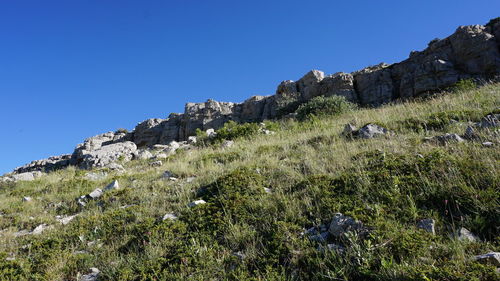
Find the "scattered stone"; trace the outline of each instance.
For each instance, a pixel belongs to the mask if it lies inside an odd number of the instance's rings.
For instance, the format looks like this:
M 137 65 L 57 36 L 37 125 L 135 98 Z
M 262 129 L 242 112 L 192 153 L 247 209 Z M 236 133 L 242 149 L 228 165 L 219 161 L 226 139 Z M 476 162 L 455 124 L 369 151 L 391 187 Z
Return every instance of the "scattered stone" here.
M 162 219 L 163 221 L 168 220 L 176 220 L 179 218 L 173 213 L 168 213 L 164 215 Z
M 418 222 L 417 227 L 435 235 L 435 220 L 431 219 L 423 219 Z
M 464 142 L 465 140 L 457 134 L 453 134 L 447 133 L 445 135 L 430 137 L 424 139 L 424 140 L 429 141 L 435 141 L 443 145 L 454 142 Z
M 162 178 L 169 179 L 176 176 L 175 174 L 170 171 L 165 171 L 162 176 Z
M 80 156 L 76 156 L 78 160 L 76 160 L 80 167 L 88 169 L 96 167 L 106 167 L 112 163 L 120 160 L 127 161 L 131 160 L 133 156 L 137 149 L 137 147 L 134 142 L 127 141 L 125 142 L 115 143 L 103 146 L 95 150 L 90 151 L 82 150 Z
M 345 233 L 353 231 L 359 232 L 359 231 L 363 230 L 363 226 L 362 222 L 353 219 L 352 217 L 346 216 L 340 213 L 338 213 L 334 215 L 334 216 L 328 230 L 330 234 L 337 238 L 342 237 Z
M 481 255 L 475 256 L 474 258 L 475 260 L 480 262 L 483 263 L 491 264 L 497 267 L 500 267 L 500 252 L 489 252 L 489 253 Z
M 94 199 L 101 197 L 103 193 L 102 189 L 98 188 L 97 188 L 91 192 L 87 195 L 89 198 Z
M 151 147 L 155 150 L 164 150 L 170 147 L 168 145 L 156 144 Z
M 97 181 L 105 179 L 107 177 L 107 173 L 103 172 L 90 172 L 85 175 L 85 179 L 87 179 L 93 181 Z
M 500 125 L 500 114 L 491 114 L 482 118 L 482 120 L 478 123 L 478 127 L 483 128 L 499 127 Z
M 239 251 L 232 254 L 232 255 L 236 257 L 241 260 L 243 260 L 247 257 L 246 256 L 243 252 Z
M 97 281 L 98 279 L 99 273 L 100 275 L 100 270 L 96 268 L 90 268 L 90 273 L 86 274 L 83 275 L 78 278 L 77 277 L 78 281 Z
M 171 181 L 178 181 L 178 178 L 174 177 L 169 177 L 168 179 Z
M 230 140 L 226 140 L 221 144 L 221 148 L 223 148 L 223 149 L 232 147 L 234 145 L 234 141 Z
M 366 139 L 370 139 L 376 137 L 385 135 L 389 133 L 390 132 L 386 129 L 382 127 L 375 124 L 369 124 L 367 125 L 366 125 L 360 129 L 358 131 L 356 135 L 361 138 Z
M 272 190 L 269 188 L 264 187 L 264 191 L 269 194 L 270 193 L 272 193 Z
M 50 228 L 50 226 L 46 224 L 41 224 L 35 228 L 30 234 L 37 235 L 39 235 L 46 230 Z
M 125 171 L 125 168 L 121 165 L 117 163 L 111 163 L 107 165 L 106 164 L 106 168 L 110 169 L 111 170 L 121 172 L 121 171 Z
M 456 232 L 456 236 L 459 240 L 464 241 L 476 242 L 479 241 L 479 238 L 467 229 L 463 227 L 462 227 Z
M 478 137 L 473 127 L 472 126 L 468 126 L 465 131 L 464 134 L 464 138 L 467 139 L 471 140 L 474 139 L 478 138 Z
M 205 201 L 201 199 L 199 200 L 197 200 L 192 202 L 188 204 L 188 207 L 194 207 L 199 205 L 206 204 L 206 201 Z
M 159 167 L 163 165 L 162 161 L 161 161 L 157 160 L 159 161 L 155 161 L 151 163 L 150 162 L 150 166 L 155 167 Z
M 56 220 L 62 224 L 62 225 L 66 225 L 70 222 L 75 218 L 76 218 L 77 215 L 65 216 L 58 216 L 60 215 L 56 216 Z
M 326 242 L 329 236 L 329 232 L 322 232 L 322 233 L 310 236 L 309 238 L 311 241 L 320 242 Z
M 27 172 L 15 174 L 10 175 L 10 181 L 15 181 L 13 182 L 22 181 L 32 181 L 39 177 L 43 175 L 43 173 L 39 171 L 34 171 L 32 172 Z
M 195 136 L 189 136 L 187 142 L 189 144 L 193 145 L 197 143 L 197 137 Z
M 111 190 L 118 189 L 120 188 L 119 184 L 117 180 L 114 180 L 114 181 L 107 185 L 104 189 L 106 191 Z M 91 194 L 88 194 L 92 196 L 92 192 Z M 102 195 L 97 196 L 99 197 Z M 102 191 L 101 192 L 102 194 Z
M 345 125 L 343 130 L 342 135 L 347 136 L 354 136 L 357 132 L 357 128 L 353 125 L 349 123 Z
M 27 196 L 28 197 L 23 197 L 22 201 L 24 202 L 28 202 L 32 201 L 32 198 Z
M 164 153 L 160 153 L 156 155 L 155 158 L 158 159 L 164 159 L 168 158 L 168 155 Z
M 181 145 L 179 145 L 181 144 L 175 141 L 171 141 L 169 144 L 169 148 L 176 150 L 180 148 Z
M 145 149 L 141 149 L 134 152 L 134 159 L 147 160 L 153 158 L 153 154 L 149 151 Z
M 216 136 L 217 134 L 213 128 L 208 129 L 206 131 L 206 135 L 210 138 L 212 138 Z
M 482 145 L 486 147 L 490 147 L 494 146 L 494 143 L 492 142 L 483 142 Z

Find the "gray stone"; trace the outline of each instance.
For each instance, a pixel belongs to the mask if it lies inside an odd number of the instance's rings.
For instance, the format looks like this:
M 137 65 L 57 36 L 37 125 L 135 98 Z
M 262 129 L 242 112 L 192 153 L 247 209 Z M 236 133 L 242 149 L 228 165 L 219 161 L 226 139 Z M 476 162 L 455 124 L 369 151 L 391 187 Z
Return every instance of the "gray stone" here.
M 165 171 L 162 176 L 162 178 L 168 179 L 172 177 L 175 177 L 176 176 L 173 172 L 169 171 Z
M 486 147 L 490 147 L 494 146 L 494 143 L 492 142 L 483 142 L 482 145 Z
M 234 141 L 229 140 L 225 140 L 221 145 L 221 149 L 222 147 L 223 149 L 232 147 L 234 145 Z
M 190 144 L 196 144 L 197 142 L 197 137 L 195 136 L 189 136 L 187 141 L 189 145 Z
M 121 172 L 121 171 L 125 171 L 125 168 L 121 165 L 117 163 L 113 163 L 115 162 L 111 163 L 105 166 L 107 168 L 111 170 Z
M 137 149 L 137 146 L 132 142 L 127 141 L 103 146 L 95 150 L 91 151 L 82 151 L 82 156 L 78 160 L 82 168 L 105 167 L 119 160 L 128 161 L 132 159 L 134 153 Z
M 332 96 L 336 95 L 345 97 L 348 101 L 357 103 L 358 101 L 356 92 L 354 88 L 354 78 L 352 74 L 339 72 L 335 74 L 327 76 L 319 83 L 318 90 L 318 95 L 328 96 Z
M 462 227 L 456 232 L 456 236 L 459 240 L 464 241 L 476 242 L 479 241 L 479 238 L 467 229 L 463 227 Z
M 474 259 L 479 262 L 493 265 L 497 267 L 500 267 L 500 253 L 498 252 L 489 252 L 489 253 L 481 255 L 475 256 Z
M 447 133 L 445 135 L 437 136 L 430 138 L 431 141 L 436 141 L 441 144 L 444 145 L 455 142 L 464 142 L 465 140 L 457 134 L 453 134 Z
M 310 236 L 309 238 L 311 241 L 320 242 L 326 242 L 329 236 L 329 232 L 322 232 L 322 233 Z
M 486 128 L 499 127 L 500 125 L 500 114 L 491 114 L 482 118 L 478 125 L 481 128 Z
M 188 207 L 194 207 L 199 205 L 206 204 L 206 201 L 205 201 L 201 199 L 199 200 L 197 200 L 192 202 L 188 204 Z
M 13 172 L 16 174 L 39 171 L 43 172 L 47 172 L 63 168 L 69 166 L 71 160 L 72 154 L 65 154 L 58 156 L 53 156 L 46 159 L 39 160 L 33 161 L 26 165 L 16 168 Z
M 114 180 L 114 181 L 107 185 L 104 189 L 106 191 L 111 190 L 118 189 L 120 188 L 119 184 L 117 180 Z M 100 196 L 99 194 L 98 198 Z M 93 193 L 89 194 L 90 195 Z
M 32 201 L 32 198 L 28 196 L 24 197 L 22 199 L 23 202 L 28 202 Z
M 302 101 L 306 101 L 320 94 L 319 93 L 318 88 L 319 88 L 319 84 L 324 78 L 324 72 L 317 70 L 312 70 L 309 72 L 296 82 L 298 92 L 300 92 Z
M 38 225 L 32 232 L 29 233 L 35 235 L 39 235 L 43 233 L 46 230 L 50 228 L 50 226 L 46 224 L 42 224 Z
M 388 130 L 382 127 L 375 124 L 368 124 L 363 127 L 357 132 L 357 136 L 364 139 L 369 139 L 380 136 L 386 135 L 390 132 Z
M 32 181 L 41 176 L 42 176 L 43 173 L 39 171 L 35 171 L 31 172 L 26 172 L 17 174 L 13 174 L 9 177 L 15 182 L 20 181 Z
M 423 219 L 418 222 L 417 227 L 435 235 L 435 221 L 432 219 Z
M 100 273 L 100 270 L 96 268 L 90 268 L 90 273 L 82 275 L 78 278 L 77 277 L 78 281 L 97 281 Z
M 152 153 L 149 151 L 145 149 L 142 149 L 138 150 L 133 153 L 134 159 L 145 160 L 152 159 L 154 157 Z
M 153 118 L 144 121 L 140 123 L 135 127 L 134 132 L 134 143 L 139 147 L 144 147 L 151 146 L 160 142 L 160 138 L 163 132 L 163 125 L 164 119 Z
M 162 161 L 153 161 L 155 162 L 151 162 L 150 165 L 150 166 L 155 167 L 159 167 L 163 165 Z
M 362 222 L 355 220 L 349 216 L 345 216 L 340 213 L 336 213 L 334 217 L 331 222 L 328 230 L 330 234 L 337 238 L 343 237 L 345 233 L 353 231 L 358 232 L 362 231 L 363 230 L 363 226 Z
M 468 126 L 465 131 L 464 134 L 464 138 L 466 139 L 470 139 L 470 140 L 478 138 L 478 137 L 473 127 L 472 126 Z
M 98 198 L 102 196 L 103 192 L 100 188 L 96 188 L 96 189 L 89 193 L 87 196 L 88 197 L 92 199 L 94 199 Z
M 73 219 L 77 217 L 79 215 L 73 215 L 69 216 L 56 216 L 56 220 L 62 224 L 62 225 L 66 225 L 70 223 Z
M 353 125 L 349 123 L 345 125 L 343 130 L 342 135 L 347 136 L 354 136 L 357 132 L 357 128 Z
M 168 158 L 168 155 L 165 153 L 160 153 L 156 155 L 155 158 L 156 159 L 164 159 Z

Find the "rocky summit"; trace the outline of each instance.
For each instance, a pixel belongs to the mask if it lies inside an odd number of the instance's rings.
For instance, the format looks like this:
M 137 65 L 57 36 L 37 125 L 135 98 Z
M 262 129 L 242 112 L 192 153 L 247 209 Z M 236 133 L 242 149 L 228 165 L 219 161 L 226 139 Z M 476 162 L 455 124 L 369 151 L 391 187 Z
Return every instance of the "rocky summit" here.
M 142 121 L 130 132 L 122 129 L 91 137 L 76 146 L 72 153 L 32 162 L 0 178 L 0 280 L 428 280 L 459 281 L 500 279 L 500 172 L 500 94 L 499 17 L 485 25 L 463 26 L 447 38 L 432 40 L 424 51 L 411 53 L 407 60 L 394 64 L 381 64 L 351 73 L 325 74 L 315 69 L 296 81 L 287 80 L 279 84 L 274 95 L 252 97 L 241 103 L 219 102 L 187 103 L 183 113 Z
M 14 174 L 36 171 L 49 171 L 73 165 L 85 168 L 105 166 L 122 157 L 129 160 L 137 147 L 151 147 L 157 144 L 168 144 L 173 141 L 187 141 L 189 137 L 195 135 L 197 130 L 220 129 L 227 121 L 234 121 L 239 123 L 258 122 L 280 118 L 293 109 L 317 96 L 344 96 L 348 101 L 364 106 L 378 106 L 399 100 L 405 100 L 445 89 L 462 80 L 471 78 L 486 81 L 496 78 L 500 73 L 500 21 L 497 17 L 485 25 L 460 26 L 453 34 L 446 38 L 432 40 L 425 50 L 411 52 L 409 58 L 399 63 L 389 64 L 383 63 L 350 73 L 337 73 L 330 75 L 318 70 L 312 70 L 297 81 L 288 80 L 280 83 L 274 95 L 264 96 L 254 96 L 241 103 L 219 102 L 210 99 L 203 103 L 187 103 L 183 113 L 171 114 L 167 119 L 155 118 L 146 120 L 138 124 L 132 132 L 110 132 L 86 139 L 82 144 L 77 145 L 73 154 L 57 156 L 42 160 L 38 160 L 14 170 Z

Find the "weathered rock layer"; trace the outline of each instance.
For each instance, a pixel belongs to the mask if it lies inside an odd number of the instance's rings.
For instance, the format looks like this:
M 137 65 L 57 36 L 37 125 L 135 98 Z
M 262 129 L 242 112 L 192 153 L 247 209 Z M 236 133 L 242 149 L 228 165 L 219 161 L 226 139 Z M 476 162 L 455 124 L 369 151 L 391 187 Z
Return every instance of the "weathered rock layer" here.
M 329 96 L 335 95 L 344 96 L 347 100 L 365 106 L 376 106 L 396 100 L 404 100 L 424 94 L 441 91 L 462 79 L 472 78 L 481 79 L 496 79 L 500 74 L 500 18 L 495 18 L 485 25 L 460 26 L 452 35 L 444 39 L 433 39 L 425 50 L 411 53 L 408 59 L 391 65 L 383 63 L 351 73 L 338 73 L 326 76 L 322 71 L 313 70 L 297 81 L 286 80 L 280 83 L 274 95 L 266 96 L 254 96 L 241 103 L 221 102 L 210 100 L 203 103 L 187 103 L 183 114 L 172 114 L 166 119 L 149 119 L 139 123 L 132 133 L 116 133 L 110 132 L 87 139 L 84 143 L 78 145 L 72 155 L 64 155 L 36 161 L 16 169 L 13 173 L 22 173 L 34 171 L 47 171 L 71 165 L 87 168 L 106 165 L 120 158 L 130 159 L 138 147 L 151 147 L 156 144 L 168 144 L 173 141 L 183 141 L 194 135 L 197 129 L 204 130 L 221 128 L 226 121 L 247 122 L 259 122 L 265 120 L 278 118 L 300 104 L 320 95 Z

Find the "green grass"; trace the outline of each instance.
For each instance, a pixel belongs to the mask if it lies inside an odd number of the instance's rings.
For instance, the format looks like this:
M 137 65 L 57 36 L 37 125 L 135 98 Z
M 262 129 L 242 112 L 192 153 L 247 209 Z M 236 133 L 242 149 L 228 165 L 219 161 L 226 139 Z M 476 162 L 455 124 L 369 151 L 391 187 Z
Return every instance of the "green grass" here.
M 470 260 L 473 255 L 500 250 L 499 166 L 500 154 L 499 146 L 483 147 L 480 142 L 467 142 L 441 146 L 421 141 L 424 137 L 448 133 L 463 133 L 469 122 L 477 121 L 487 113 L 497 111 L 500 106 L 500 84 L 493 84 L 477 89 L 465 87 L 421 101 L 394 104 L 372 109 L 359 109 L 332 116 L 317 117 L 303 122 L 285 121 L 272 124 L 275 135 L 257 134 L 255 125 L 227 125 L 224 133 L 235 140 L 234 147 L 222 149 L 217 142 L 181 152 L 165 160 L 162 167 L 151 167 L 146 159 L 124 163 L 127 172 L 121 174 L 110 171 L 104 180 L 86 181 L 84 171 L 71 168 L 50 173 L 34 181 L 0 185 L 0 280 L 76 280 L 77 273 L 86 273 L 91 266 L 99 268 L 103 280 L 499 280 L 495 267 Z M 340 241 L 329 241 L 346 245 L 345 253 L 317 250 L 320 245 L 301 234 L 305 229 L 327 223 L 337 211 L 362 221 L 370 229 L 367 236 L 349 235 Z M 394 132 L 394 136 L 364 140 L 343 138 L 340 133 L 347 122 L 360 126 L 369 123 L 382 124 Z M 106 192 L 104 196 L 81 209 L 74 199 L 98 187 L 102 188 L 117 178 L 122 189 Z M 453 238 L 451 234 L 462 225 L 481 238 L 482 242 L 464 242 Z M 43 222 L 55 226 L 40 235 L 14 237 L 13 233 L 24 229 L 31 230 Z M 416 223 L 423 218 L 436 219 L 436 236 L 416 228 Z M 483 141 L 499 142 L 499 136 L 491 130 L 478 131 Z M 55 215 L 70 215 L 80 214 L 65 227 L 55 220 Z M 168 181 L 160 177 L 166 169 L 179 176 L 179 181 Z M 174 221 L 161 221 L 162 216 L 172 211 L 180 218 Z M 203 198 L 208 203 L 190 209 L 187 203 Z M 22 202 L 22 196 L 32 196 L 33 202 Z M 186 179 L 193 176 L 197 179 L 188 183 Z

